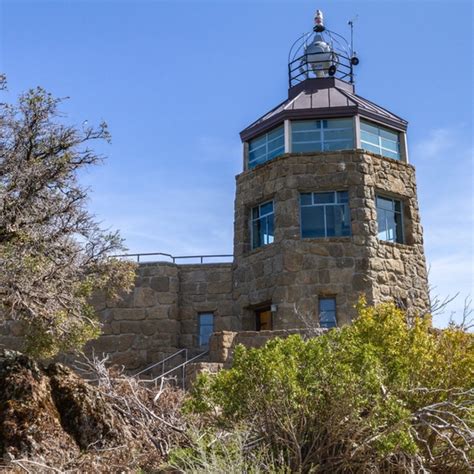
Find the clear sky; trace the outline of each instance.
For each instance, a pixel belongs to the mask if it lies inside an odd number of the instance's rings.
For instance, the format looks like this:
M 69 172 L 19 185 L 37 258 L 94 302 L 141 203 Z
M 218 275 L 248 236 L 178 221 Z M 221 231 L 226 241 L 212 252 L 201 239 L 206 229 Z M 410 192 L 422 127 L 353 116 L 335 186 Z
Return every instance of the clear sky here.
M 311 29 L 314 10 L 323 9 L 327 27 L 348 36 L 347 20 L 356 16 L 355 47 L 361 59 L 355 91 L 410 121 L 408 138 L 411 162 L 416 166 L 420 207 L 431 281 L 439 295 L 462 294 L 435 323 L 444 325 L 451 310 L 460 310 L 465 296 L 473 293 L 473 73 L 473 10 L 471 1 L 300 1 L 296 0 L 144 1 L 44 1 L 0 0 L 0 70 L 8 75 L 9 86 L 8 101 L 30 87 L 41 85 L 58 97 L 71 97 L 62 107 L 72 123 L 108 121 L 114 143 L 96 148 L 109 157 L 105 163 L 82 176 L 91 191 L 90 207 L 106 226 L 120 229 L 131 252 L 168 252 L 174 254 L 232 253 L 234 176 L 242 170 L 241 147 L 238 132 L 287 96 L 287 55 L 292 42 L 302 33 Z

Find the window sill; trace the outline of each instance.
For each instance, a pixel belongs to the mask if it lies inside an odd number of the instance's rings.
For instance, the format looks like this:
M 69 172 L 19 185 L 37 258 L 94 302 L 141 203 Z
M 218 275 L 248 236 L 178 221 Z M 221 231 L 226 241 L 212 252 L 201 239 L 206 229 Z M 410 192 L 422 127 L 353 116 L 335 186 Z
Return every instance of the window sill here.
M 352 236 L 346 236 L 324 237 L 303 237 L 301 236 L 300 240 L 306 242 L 319 242 L 317 243 L 326 242 L 330 243 L 337 242 L 347 242 L 352 241 Z
M 277 242 L 273 242 L 265 245 L 263 245 L 254 249 L 251 249 L 244 253 L 245 257 L 246 256 L 257 254 L 265 250 L 265 249 L 273 247 L 276 243 Z
M 396 242 L 392 242 L 379 239 L 377 239 L 379 243 L 380 244 L 385 245 L 389 247 L 400 248 L 412 249 L 413 248 L 413 244 L 409 244 Z

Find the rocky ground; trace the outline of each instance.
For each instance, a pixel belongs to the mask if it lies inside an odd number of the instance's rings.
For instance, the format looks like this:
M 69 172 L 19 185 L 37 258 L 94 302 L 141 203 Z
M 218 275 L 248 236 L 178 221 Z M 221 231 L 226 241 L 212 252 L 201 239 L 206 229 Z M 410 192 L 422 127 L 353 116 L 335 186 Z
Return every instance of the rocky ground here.
M 179 414 L 183 393 L 174 389 L 148 389 L 137 381 L 117 373 L 111 374 L 99 360 L 89 364 L 89 374 L 93 379 L 93 384 L 87 382 L 66 366 L 56 363 L 45 366 L 19 353 L 5 350 L 0 352 L 0 470 L 24 472 L 135 472 L 139 469 L 156 472 L 163 463 L 171 446 L 184 435 L 184 423 Z

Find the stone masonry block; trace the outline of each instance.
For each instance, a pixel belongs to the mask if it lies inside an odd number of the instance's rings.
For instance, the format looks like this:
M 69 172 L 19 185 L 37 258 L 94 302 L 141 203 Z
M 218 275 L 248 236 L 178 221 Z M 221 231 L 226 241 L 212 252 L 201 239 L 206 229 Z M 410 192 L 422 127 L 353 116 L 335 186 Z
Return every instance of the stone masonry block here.
M 110 310 L 111 314 L 112 314 L 113 320 L 119 321 L 126 320 L 130 321 L 141 320 L 145 319 L 146 314 L 144 308 L 115 308 Z
M 157 292 L 168 292 L 170 288 L 170 280 L 168 277 L 162 276 L 154 276 L 156 277 L 152 277 L 150 283 L 150 287 Z
M 133 297 L 134 306 L 139 308 L 146 307 L 150 307 L 156 305 L 156 294 L 154 290 L 150 288 L 144 287 L 136 287 L 134 291 L 134 299 Z
M 149 308 L 147 308 L 146 311 L 145 316 L 147 320 L 163 319 L 167 319 L 170 315 L 170 306 L 168 305 L 159 305 Z

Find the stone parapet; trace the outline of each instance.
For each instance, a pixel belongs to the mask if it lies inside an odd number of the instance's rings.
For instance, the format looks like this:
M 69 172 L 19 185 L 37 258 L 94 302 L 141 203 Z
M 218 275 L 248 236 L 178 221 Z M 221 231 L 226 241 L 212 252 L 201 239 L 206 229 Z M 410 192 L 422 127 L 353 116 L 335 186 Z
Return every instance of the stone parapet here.
M 327 329 L 316 328 L 298 328 L 279 330 L 249 331 L 240 331 L 236 332 L 226 331 L 216 332 L 212 334 L 209 346 L 209 361 L 216 363 L 221 363 L 225 367 L 229 367 L 232 363 L 234 351 L 237 345 L 241 344 L 248 348 L 259 348 L 265 345 L 270 339 L 279 338 L 285 338 L 294 334 L 300 334 L 303 338 L 312 337 L 316 337 L 327 332 Z
M 190 388 L 200 373 L 214 374 L 221 370 L 224 366 L 224 364 L 216 362 L 194 362 L 196 363 L 191 363 L 186 366 L 185 380 L 185 384 L 186 388 Z

